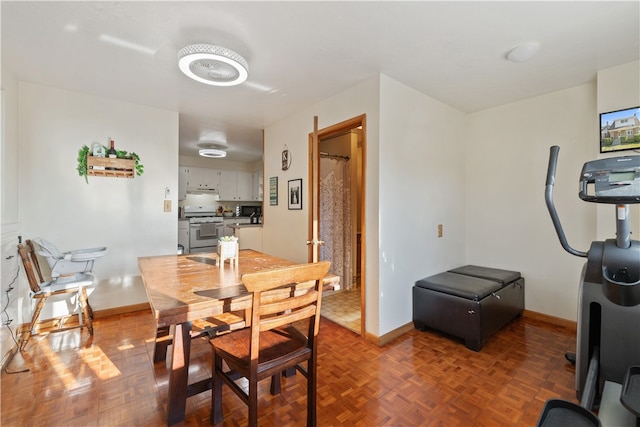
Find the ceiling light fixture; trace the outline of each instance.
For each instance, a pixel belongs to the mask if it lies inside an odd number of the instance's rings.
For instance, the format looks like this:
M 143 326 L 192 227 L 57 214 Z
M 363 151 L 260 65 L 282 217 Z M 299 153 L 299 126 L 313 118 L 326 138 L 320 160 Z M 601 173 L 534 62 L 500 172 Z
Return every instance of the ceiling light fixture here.
M 226 157 L 226 151 L 218 149 L 208 148 L 204 148 L 199 150 L 199 155 L 204 157 L 215 158 L 222 158 Z
M 223 47 L 207 44 L 194 44 L 184 47 L 178 51 L 178 65 L 181 71 L 189 77 L 199 82 L 211 85 L 222 86 L 232 86 L 241 84 L 248 78 L 248 65 L 245 59 L 237 53 L 229 49 Z
M 518 63 L 527 61 L 537 54 L 540 48 L 540 44 L 537 42 L 530 42 L 518 46 L 509 51 L 506 56 L 509 61 Z

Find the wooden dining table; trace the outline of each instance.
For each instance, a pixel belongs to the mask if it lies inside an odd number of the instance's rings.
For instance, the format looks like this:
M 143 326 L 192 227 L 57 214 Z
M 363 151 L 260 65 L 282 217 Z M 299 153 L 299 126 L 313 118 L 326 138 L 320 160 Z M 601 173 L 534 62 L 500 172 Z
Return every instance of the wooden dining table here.
M 217 253 L 205 253 L 140 257 L 138 264 L 151 309 L 157 325 L 157 332 L 154 353 L 154 363 L 166 362 L 167 348 L 171 346 L 169 373 L 167 416 L 167 424 L 172 425 L 185 419 L 186 402 L 187 398 L 211 388 L 211 379 L 203 380 L 193 384 L 188 384 L 190 348 L 194 322 L 221 314 L 251 309 L 251 297 L 241 281 L 242 275 L 247 273 L 296 265 L 297 263 L 250 249 L 240 250 L 237 266 L 228 261 L 219 265 Z M 339 276 L 328 274 L 324 281 L 324 289 L 339 289 Z

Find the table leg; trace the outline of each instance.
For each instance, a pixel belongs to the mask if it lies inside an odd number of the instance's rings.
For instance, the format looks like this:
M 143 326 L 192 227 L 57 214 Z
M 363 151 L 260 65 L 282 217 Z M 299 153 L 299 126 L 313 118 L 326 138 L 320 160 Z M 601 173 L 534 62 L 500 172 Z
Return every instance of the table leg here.
M 176 325 L 173 339 L 170 365 L 167 416 L 167 421 L 168 425 L 172 425 L 185 419 L 190 350 L 190 333 L 192 326 L 192 322 L 187 322 Z
M 155 363 L 160 362 L 164 362 L 166 359 L 167 349 L 170 344 L 172 338 L 170 335 L 170 327 L 166 326 L 157 329 L 156 334 L 156 338 L 154 350 L 153 361 Z

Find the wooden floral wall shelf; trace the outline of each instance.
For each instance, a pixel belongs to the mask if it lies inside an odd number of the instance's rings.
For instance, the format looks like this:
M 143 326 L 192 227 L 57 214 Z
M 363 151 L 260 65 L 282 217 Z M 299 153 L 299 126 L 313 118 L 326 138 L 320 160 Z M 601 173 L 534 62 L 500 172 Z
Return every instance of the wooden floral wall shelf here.
M 86 144 L 82 146 L 78 152 L 77 160 L 78 164 L 76 169 L 79 175 L 84 178 L 88 185 L 88 176 L 118 177 L 127 178 L 134 178 L 135 175 L 141 176 L 144 172 L 144 167 L 140 161 L 140 157 L 134 152 L 129 152 L 122 150 L 116 150 L 116 157 L 104 157 L 101 155 L 94 155 L 96 150 L 106 153 L 106 147 L 98 145 L 100 143 L 94 143 L 94 151 L 90 150 Z
M 135 160 L 131 159 L 112 158 L 87 155 L 87 175 L 92 176 L 117 177 L 124 178 L 134 178 L 135 174 Z

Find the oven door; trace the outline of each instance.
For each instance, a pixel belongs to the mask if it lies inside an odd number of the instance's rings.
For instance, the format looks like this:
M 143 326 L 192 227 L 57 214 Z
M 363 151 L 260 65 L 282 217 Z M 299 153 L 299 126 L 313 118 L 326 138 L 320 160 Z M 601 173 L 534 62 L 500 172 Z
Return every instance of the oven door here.
M 190 253 L 201 252 L 216 252 L 218 239 L 221 236 L 222 224 L 191 224 L 190 227 L 189 239 L 190 243 Z

